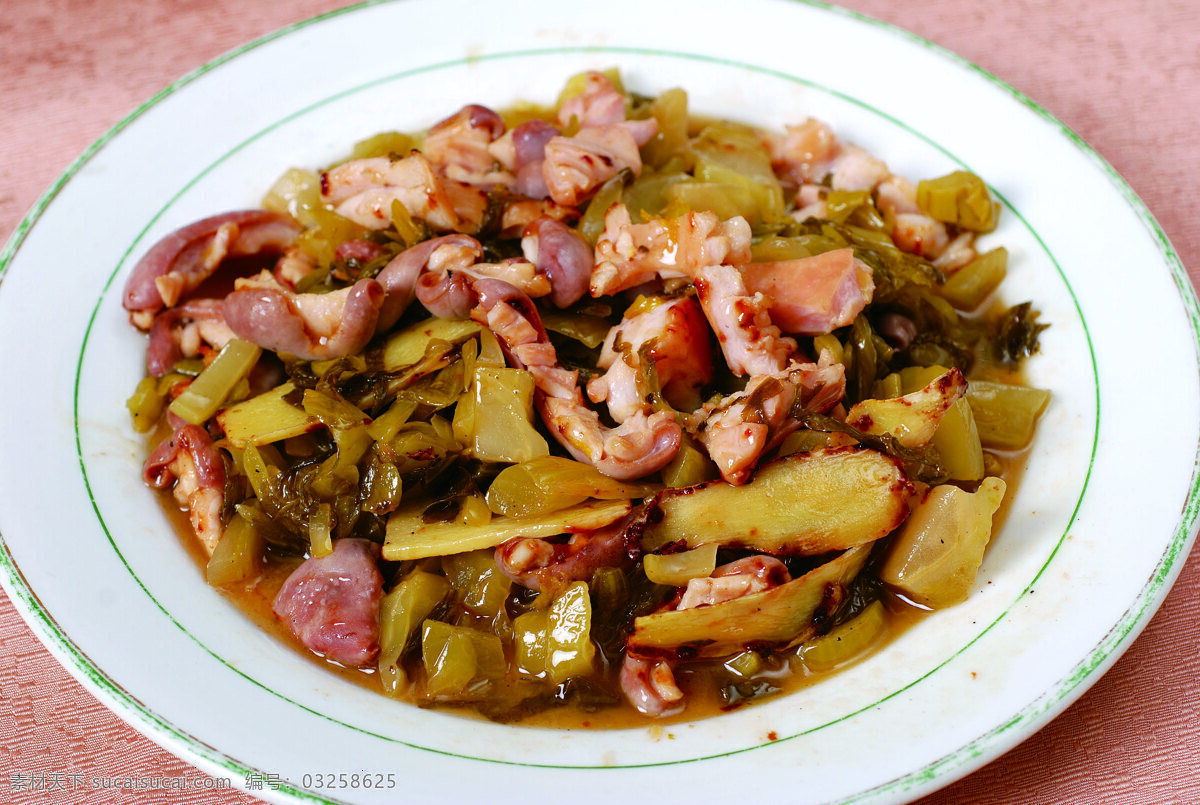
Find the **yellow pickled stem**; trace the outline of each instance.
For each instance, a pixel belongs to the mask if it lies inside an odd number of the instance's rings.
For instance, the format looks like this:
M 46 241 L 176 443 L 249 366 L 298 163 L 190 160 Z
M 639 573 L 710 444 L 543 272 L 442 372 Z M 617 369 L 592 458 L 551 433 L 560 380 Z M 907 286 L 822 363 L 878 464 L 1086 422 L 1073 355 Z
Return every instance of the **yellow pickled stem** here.
M 946 412 L 929 443 L 937 452 L 941 459 L 942 468 L 951 480 L 976 481 L 984 477 L 985 467 L 980 436 L 968 401 L 960 397 Z
M 1007 269 L 1007 250 L 1002 246 L 979 256 L 956 272 L 938 289 L 938 293 L 959 311 L 974 311 L 992 294 L 1005 278 Z
M 476 526 L 488 523 L 492 517 L 492 513 L 483 495 L 474 494 L 466 497 L 462 500 L 456 521 L 468 526 Z
M 579 222 L 576 230 L 593 248 L 605 228 L 604 216 L 608 209 L 622 200 L 626 181 L 632 175 L 626 170 L 604 183 L 593 197 Z
M 353 148 L 350 158 L 352 160 L 376 157 L 406 157 L 417 145 L 417 140 L 411 135 L 393 131 L 388 131 L 377 134 L 356 143 Z
M 398 235 L 406 247 L 410 247 L 421 241 L 424 236 L 424 230 L 413 219 L 404 204 L 398 199 L 394 199 L 390 209 L 390 215 L 392 223 L 396 230 Z
M 806 429 L 802 429 L 789 434 L 783 441 L 778 449 L 779 456 L 786 456 L 798 453 L 807 453 L 825 447 L 833 446 L 831 442 L 831 434 Z
M 543 325 L 548 331 L 564 335 L 582 343 L 590 349 L 595 349 L 603 344 L 611 328 L 610 322 L 605 318 L 573 312 L 550 310 L 542 310 L 541 315 Z
M 590 638 L 592 615 L 591 603 L 587 583 L 579 581 L 572 584 L 552 603 L 548 612 L 547 671 L 553 682 L 560 683 L 571 677 L 589 675 L 594 667 L 595 647 Z
M 534 120 L 554 121 L 556 114 L 555 109 L 544 105 L 523 101 L 519 101 L 511 106 L 498 111 L 505 124 L 507 129 L 511 130 L 524 123 Z
M 239 382 L 247 376 L 257 362 L 262 350 L 256 344 L 234 337 L 223 347 L 216 357 L 169 406 L 170 412 L 190 423 L 199 425 L 211 418 L 227 401 Z
M 730 657 L 722 663 L 723 667 L 735 675 L 743 679 L 751 678 L 762 672 L 765 664 L 761 655 L 752 651 L 744 651 Z
M 401 398 L 396 400 L 389 409 L 378 417 L 367 426 L 367 432 L 375 439 L 379 441 L 389 441 L 394 438 L 401 426 L 407 423 L 419 405 L 413 400 Z
M 972 381 L 968 387 L 966 398 L 970 406 L 982 445 L 988 448 L 1004 450 L 1014 450 L 1024 448 L 1033 437 L 1037 422 L 1050 400 L 1050 392 L 1046 390 L 987 381 Z
M 710 576 L 715 569 L 718 546 L 715 542 L 699 546 L 691 550 L 666 555 L 648 554 L 644 556 L 644 569 L 648 579 L 657 584 L 680 587 L 685 586 L 692 578 L 704 578 Z
M 380 607 L 380 648 L 379 667 L 385 691 L 390 695 L 399 695 L 407 686 L 407 677 L 400 663 L 401 656 L 423 621 L 443 602 L 452 590 L 444 576 L 418 569 L 412 571 L 399 582 L 394 589 L 385 596 Z
M 660 168 L 673 159 L 677 159 L 677 153 L 686 146 L 688 121 L 688 100 L 686 91 L 678 87 L 667 90 L 657 97 L 651 105 L 650 113 L 658 123 L 658 132 L 643 148 L 643 159 L 645 164 Z
M 469 420 L 456 417 L 457 432 L 463 437 L 471 453 L 480 460 L 513 464 L 529 460 L 549 454 L 548 442 L 535 428 L 533 402 L 535 384 L 529 372 L 518 369 L 478 366 L 475 372 L 469 406 Z
M 518 616 L 513 622 L 514 664 L 521 675 L 538 679 L 546 677 L 546 658 L 548 645 L 549 623 L 549 612 L 545 609 L 539 610 L 535 609 Z
M 964 171 L 956 171 L 945 176 L 919 182 L 917 188 L 917 203 L 923 213 L 937 220 L 956 225 L 962 228 L 975 231 L 989 231 L 995 227 L 999 207 L 992 200 L 986 185 L 977 175 Z
M 813 340 L 813 349 L 816 354 L 815 357 L 819 358 L 822 352 L 827 350 L 830 352 L 834 362 L 839 363 L 844 362 L 844 349 L 842 343 L 834 336 L 828 333 L 816 336 Z
M 376 460 L 372 465 L 373 471 L 367 499 L 362 502 L 362 510 L 378 515 L 388 514 L 398 508 L 402 500 L 403 482 L 400 473 L 394 464 L 383 460 Z
M 719 476 L 718 468 L 704 450 L 700 449 L 690 436 L 685 435 L 678 451 L 662 472 L 663 481 L 666 486 L 672 488 L 683 488 L 714 480 Z
M 332 509 L 328 503 L 320 503 L 310 518 L 309 525 L 310 549 L 313 557 L 323 557 L 329 555 L 333 551 L 331 532 Z
M 844 223 L 857 208 L 870 203 L 870 191 L 840 191 L 836 190 L 830 192 L 826 195 L 827 211 L 827 218 L 838 223 Z
M 901 396 L 903 392 L 901 378 L 900 374 L 894 372 L 875 382 L 872 391 L 872 396 L 878 399 L 889 399 Z
M 309 209 L 308 214 L 312 219 L 305 230 L 296 238 L 295 245 L 315 260 L 317 265 L 327 267 L 334 262 L 336 247 L 345 241 L 365 238 L 370 231 L 356 223 L 325 207 L 320 206 Z
M 810 257 L 814 253 L 807 247 L 805 237 L 784 237 L 776 235 L 770 235 L 754 241 L 751 246 L 751 262 L 776 262 Z
M 147 433 L 155 426 L 165 407 L 165 396 L 159 392 L 159 383 L 157 378 L 147 377 L 140 380 L 134 392 L 127 401 L 126 405 L 131 417 L 134 430 L 139 433 Z
M 435 621 L 426 621 L 423 627 L 422 646 L 422 656 L 426 674 L 426 694 L 432 697 L 445 697 L 461 694 L 476 675 L 477 663 L 473 641 L 459 628 Z
M 206 579 L 209 584 L 216 587 L 248 583 L 256 579 L 261 570 L 265 541 L 256 527 L 239 514 L 235 513 L 214 549 L 206 567 Z
M 624 318 L 628 319 L 644 313 L 650 312 L 668 301 L 665 297 L 657 296 L 647 296 L 639 294 L 632 304 L 627 308 L 623 314 Z
M 476 335 L 481 331 L 481 326 L 467 319 L 442 319 L 432 318 L 417 323 L 388 335 L 383 345 L 382 356 L 383 370 L 393 372 L 428 362 L 431 356 L 444 355 L 452 346 Z M 431 352 L 436 341 L 441 344 Z
M 930 366 L 916 366 L 906 367 L 899 371 L 901 386 L 901 394 L 909 394 L 920 390 L 949 370 L 945 367 L 940 365 L 932 365 Z
M 243 458 L 246 475 L 256 498 L 271 511 L 281 505 L 279 482 L 282 472 L 280 468 L 282 460 L 277 450 L 271 445 L 256 446 L 251 444 L 244 449 Z
M 606 499 L 628 499 L 646 497 L 657 491 L 655 486 L 619 482 L 601 473 L 592 466 L 563 457 L 553 456 L 542 456 L 506 468 L 497 475 L 487 493 L 488 505 L 494 513 L 517 517 L 525 517 L 553 512 L 573 506 L 589 498 Z
M 493 548 L 511 539 L 524 538 L 548 538 L 563 534 L 595 530 L 611 524 L 624 517 L 632 510 L 632 504 L 627 500 L 585 503 L 573 508 L 533 517 L 494 517 L 486 524 L 471 526 L 452 521 L 427 523 L 423 519 L 424 503 L 400 508 L 388 518 L 383 554 L 386 559 L 394 561 L 440 556 L 482 548 Z
M 860 656 L 879 642 L 887 630 L 886 611 L 881 601 L 875 601 L 851 619 L 837 626 L 825 635 L 813 638 L 801 645 L 797 655 L 807 669 L 816 673 L 827 672 Z
M 478 365 L 494 368 L 503 368 L 507 365 L 502 348 L 495 334 L 489 329 L 482 329 L 479 334 Z
M 918 605 L 935 609 L 951 606 L 966 599 L 971 589 L 991 535 L 993 515 L 1003 500 L 1007 486 L 1001 478 L 986 477 L 973 494 L 952 485 L 935 486 L 894 536 L 878 572 L 880 579 Z
M 305 389 L 302 400 L 302 406 L 306 413 L 315 418 L 331 429 L 335 430 L 346 429 L 366 424 L 369 419 L 361 409 L 345 401 L 317 391 L 313 389 Z
M 486 693 L 493 683 L 503 677 L 506 667 L 503 645 L 499 637 L 466 627 L 425 620 L 422 629 L 422 657 L 426 672 L 426 694 L 434 698 L 474 698 Z
M 278 178 L 263 198 L 262 205 L 265 209 L 290 215 L 306 227 L 311 226 L 314 222 L 312 210 L 321 207 L 320 188 L 320 177 L 314 172 L 297 168 L 291 168 Z
M 573 75 L 568 78 L 558 96 L 555 109 L 560 109 L 564 103 L 572 98 L 583 94 L 587 90 L 589 74 L 594 71 L 585 71 Z M 613 85 L 617 92 L 624 93 L 623 82 L 618 68 L 612 67 L 600 71 Z

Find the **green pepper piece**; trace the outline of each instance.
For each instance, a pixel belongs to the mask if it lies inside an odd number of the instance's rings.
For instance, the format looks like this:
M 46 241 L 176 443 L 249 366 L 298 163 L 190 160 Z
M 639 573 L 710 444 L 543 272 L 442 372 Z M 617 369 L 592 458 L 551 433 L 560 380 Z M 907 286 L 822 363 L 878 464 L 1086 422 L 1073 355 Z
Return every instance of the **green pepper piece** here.
M 855 191 L 836 190 L 828 193 L 826 197 L 827 213 L 826 217 L 830 220 L 840 224 L 845 223 L 852 213 L 864 205 L 870 205 L 870 191 L 865 190 Z
M 558 684 L 571 677 L 591 674 L 594 665 L 595 647 L 590 638 L 592 610 L 587 584 L 581 581 L 570 584 L 552 603 L 548 613 L 548 634 L 546 658 L 547 671 L 551 681 Z
M 257 529 L 239 514 L 235 514 L 215 547 L 206 567 L 206 578 L 208 583 L 216 588 L 238 583 L 244 583 L 257 577 L 261 569 L 265 541 Z
M 493 549 L 482 549 L 463 553 L 449 555 L 442 558 L 443 571 L 452 586 L 463 594 L 462 603 L 471 613 L 494 618 L 503 608 L 512 585 L 511 579 L 501 573 L 495 562 Z
M 159 393 L 159 386 L 158 379 L 154 377 L 146 377 L 141 380 L 128 400 L 126 404 L 131 416 L 134 430 L 139 433 L 147 433 L 155 426 L 165 406 L 164 396 Z
M 382 600 L 380 608 L 380 653 L 378 666 L 384 691 L 393 696 L 402 692 L 408 681 L 400 659 L 418 628 L 450 594 L 451 586 L 443 576 L 417 569 L 409 573 Z
M 798 658 L 808 670 L 818 673 L 827 672 L 861 655 L 877 643 L 887 629 L 886 612 L 883 603 L 877 600 L 851 619 L 837 626 L 825 635 L 812 638 L 804 643 L 798 651 Z
M 533 610 L 517 617 L 513 622 L 514 644 L 514 664 L 520 674 L 535 678 L 545 678 L 549 627 L 549 612 L 544 610 Z
M 956 171 L 943 177 L 919 182 L 917 189 L 917 202 L 922 212 L 937 220 L 956 225 L 964 229 L 983 232 L 992 230 L 996 225 L 998 206 L 993 203 L 985 183 L 977 175 L 964 171 Z
M 1004 247 L 998 247 L 977 257 L 950 277 L 939 289 L 939 294 L 957 309 L 963 311 L 972 311 L 978 308 L 984 301 L 1000 284 L 1006 276 L 1008 254 Z
M 968 387 L 966 399 L 972 411 L 982 444 L 991 449 L 1014 450 L 1023 448 L 1030 442 L 1038 419 L 1050 399 L 1050 392 L 1045 390 L 988 381 L 972 381 Z
M 747 194 L 749 203 L 742 212 L 752 227 L 765 222 L 778 221 L 784 217 L 783 191 L 771 167 L 771 160 L 761 140 L 753 131 L 728 124 L 712 124 L 704 128 L 692 143 L 691 149 L 696 159 L 694 174 L 698 182 L 741 189 Z M 689 185 L 675 185 L 676 190 Z
M 429 697 L 445 699 L 470 699 L 482 697 L 504 675 L 506 668 L 502 642 L 499 637 L 466 627 L 455 626 L 438 621 L 426 620 L 422 627 L 422 656 L 426 674 L 426 692 Z
M 660 168 L 685 147 L 687 142 L 688 116 L 688 101 L 686 91 L 679 88 L 667 89 L 650 104 L 650 113 L 658 124 L 658 130 L 654 137 L 642 147 L 643 164 L 656 168 Z
M 663 481 L 669 488 L 681 488 L 691 486 L 715 479 L 719 474 L 716 466 L 702 449 L 698 447 L 691 437 L 685 436 L 677 453 L 663 470 Z

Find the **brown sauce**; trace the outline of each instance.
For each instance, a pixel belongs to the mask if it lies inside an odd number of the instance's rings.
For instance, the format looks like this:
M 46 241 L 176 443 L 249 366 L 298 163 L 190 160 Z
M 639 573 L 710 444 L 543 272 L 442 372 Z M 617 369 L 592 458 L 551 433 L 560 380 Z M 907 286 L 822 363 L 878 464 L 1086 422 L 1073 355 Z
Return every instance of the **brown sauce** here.
M 827 671 L 814 672 L 795 660 L 795 649 L 766 656 L 765 669 L 754 680 L 763 689 L 757 695 L 730 703 L 721 688 L 729 684 L 730 675 L 721 671 L 721 660 L 678 667 L 677 683 L 685 693 L 686 709 L 675 715 L 651 719 L 639 713 L 626 702 L 589 712 L 572 706 L 553 707 L 534 714 L 518 722 L 524 726 L 565 729 L 615 729 L 670 725 L 715 716 L 764 701 L 774 701 L 782 696 L 797 695 L 873 655 L 931 613 L 887 591 L 881 599 L 885 607 L 883 632 L 866 651 Z M 232 585 L 219 591 L 256 625 L 296 651 L 302 658 L 348 681 L 385 696 L 376 669 L 350 668 L 323 658 L 304 648 L 276 617 L 271 606 L 276 593 L 301 560 L 266 563 L 262 574 L 248 585 Z M 185 512 L 178 508 L 168 492 L 160 497 L 184 546 L 197 564 L 197 572 L 204 574 L 208 558 L 192 531 Z M 1001 475 L 1012 491 L 1023 476 L 1028 450 L 1024 450 L 1002 453 L 991 451 L 1002 467 Z M 993 519 L 993 533 L 1000 532 L 1011 506 L 1011 490 Z M 1003 382 L 1021 382 L 1019 373 L 991 371 L 986 378 Z M 461 705 L 439 705 L 470 718 L 481 717 L 472 707 Z M 415 697 L 396 698 L 396 706 L 429 705 Z M 609 678 L 615 678 L 616 669 L 610 669 Z

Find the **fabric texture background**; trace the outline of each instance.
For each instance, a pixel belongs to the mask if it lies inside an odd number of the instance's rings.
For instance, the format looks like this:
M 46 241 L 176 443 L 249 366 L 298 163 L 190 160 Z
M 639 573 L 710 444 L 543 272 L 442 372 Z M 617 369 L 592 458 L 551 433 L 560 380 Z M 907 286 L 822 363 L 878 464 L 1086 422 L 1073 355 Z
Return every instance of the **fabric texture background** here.
M 1085 5 L 1026 0 L 968 3 L 957 0 L 844 0 L 843 5 L 910 30 L 970 60 L 1029 96 L 1085 139 L 1125 178 L 1157 218 L 1196 283 L 1200 278 L 1200 235 L 1193 196 L 1200 165 L 1200 4 L 1192 0 L 1095 0 Z M 290 0 L 286 3 L 249 3 L 226 0 L 7 0 L 0 24 L 0 240 L 6 241 L 28 209 L 80 152 L 138 105 L 166 85 L 231 48 L 290 23 L 336 8 L 333 0 Z M 1105 802 L 1121 803 L 1200 802 L 1200 566 L 1194 554 L 1156 617 L 1112 670 L 1061 716 L 1007 755 L 923 801 L 930 803 Z M 75 791 L 29 791 L 19 790 L 30 774 L 115 778 L 181 777 L 196 785 L 203 773 L 150 742 L 106 709 L 57 664 L 0 592 L 0 802 L 146 803 L 163 801 L 164 792 Z M 256 802 L 245 793 L 180 790 L 168 794 L 172 803 Z M 911 88 L 921 103 L 954 103 L 931 87 Z M 1136 282 L 1139 266 L 1116 267 Z

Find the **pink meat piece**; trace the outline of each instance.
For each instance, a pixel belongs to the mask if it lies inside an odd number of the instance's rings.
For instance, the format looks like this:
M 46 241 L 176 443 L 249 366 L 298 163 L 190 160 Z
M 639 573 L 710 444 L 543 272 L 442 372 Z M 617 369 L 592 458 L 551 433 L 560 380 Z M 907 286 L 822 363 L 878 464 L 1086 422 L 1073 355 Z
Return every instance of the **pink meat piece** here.
M 587 293 L 593 264 L 592 248 L 576 232 L 565 224 L 549 216 L 541 216 L 528 225 L 524 231 L 522 241 L 522 249 L 526 259 L 536 265 L 539 272 L 548 276 L 552 287 L 551 300 L 558 308 L 565 308 L 576 302 Z
M 274 612 L 305 647 L 327 658 L 348 666 L 363 667 L 372 664 L 380 652 L 378 620 L 383 581 L 378 565 L 379 549 L 376 544 L 364 539 L 342 539 L 334 542 L 334 550 L 326 556 L 309 558 L 292 573 L 278 592 L 273 605 Z
M 264 210 L 243 210 L 216 215 L 193 223 L 168 235 L 155 244 L 137 264 L 126 283 L 122 301 L 134 324 L 144 330 L 149 329 L 154 314 L 165 307 L 172 307 L 189 295 L 216 271 L 227 258 L 283 251 L 302 229 L 290 216 Z
M 845 248 L 805 258 L 768 263 L 751 263 L 742 268 L 746 288 L 753 293 L 758 292 L 770 298 L 769 312 L 772 323 L 787 333 L 818 335 L 851 323 L 871 299 L 874 286 L 870 268 L 854 257 L 852 248 Z
M 236 280 L 234 289 L 223 301 L 223 315 L 228 326 L 238 337 L 275 352 L 291 353 L 305 360 L 323 360 L 352 354 L 364 348 L 374 334 L 386 293 L 383 286 L 374 279 L 364 277 L 351 286 L 327 293 L 296 293 L 278 283 L 270 273 L 264 271 L 255 277 Z

